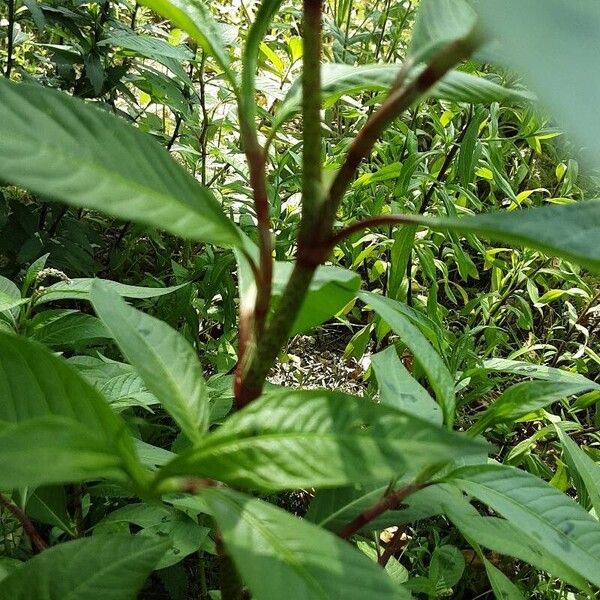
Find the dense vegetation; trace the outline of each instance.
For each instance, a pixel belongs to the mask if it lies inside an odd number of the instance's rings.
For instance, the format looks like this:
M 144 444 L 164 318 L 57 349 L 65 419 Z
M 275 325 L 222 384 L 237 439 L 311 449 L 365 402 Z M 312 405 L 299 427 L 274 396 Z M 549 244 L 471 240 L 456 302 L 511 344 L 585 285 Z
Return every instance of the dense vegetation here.
M 428 0 L 228 1 L 180 0 L 5 0 L 0 5 L 0 316 L 0 599 L 254 598 L 263 600 L 419 598 L 580 599 L 593 597 L 600 586 L 600 383 L 600 206 L 596 168 L 600 163 L 598 32 L 600 9 L 593 0 Z

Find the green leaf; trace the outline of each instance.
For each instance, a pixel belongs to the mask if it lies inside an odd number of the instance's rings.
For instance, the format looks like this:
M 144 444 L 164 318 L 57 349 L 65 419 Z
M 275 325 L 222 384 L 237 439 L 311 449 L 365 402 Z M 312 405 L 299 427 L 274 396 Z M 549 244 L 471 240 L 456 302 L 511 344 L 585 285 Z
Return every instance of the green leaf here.
M 213 56 L 226 75 L 229 81 L 235 85 L 236 79 L 230 65 L 230 58 L 225 46 L 219 25 L 214 19 L 209 9 L 202 0 L 141 0 L 140 4 L 150 8 L 170 21 L 174 25 L 189 34 L 200 46 L 206 52 Z
M 29 324 L 30 332 L 30 338 L 51 347 L 70 347 L 97 340 L 110 338 L 110 334 L 98 318 L 75 310 L 67 310 L 59 309 L 43 311 L 35 315 Z
M 506 519 L 525 536 L 535 540 L 539 551 L 565 564 L 570 569 L 596 586 L 600 586 L 600 524 L 569 497 L 561 493 L 533 475 L 511 467 L 490 464 L 482 466 L 467 467 L 457 470 L 447 478 L 466 493 L 489 506 Z
M 519 589 L 510 580 L 504 573 L 497 568 L 488 560 L 484 558 L 483 560 L 488 578 L 492 587 L 496 600 L 525 600 Z
M 596 387 L 593 383 L 543 381 L 526 381 L 514 385 L 505 390 L 498 399 L 493 402 L 479 417 L 477 421 L 469 430 L 469 435 L 477 435 L 493 424 L 500 422 L 513 421 L 529 413 L 540 409 L 552 403 L 571 395 L 577 395 Z
M 471 543 L 476 542 L 498 553 L 510 556 L 526 562 L 537 568 L 551 573 L 562 580 L 582 589 L 590 589 L 585 580 L 569 566 L 563 556 L 545 552 L 539 537 L 528 535 L 509 521 L 495 517 L 483 517 L 469 504 L 463 500 L 461 505 L 455 502 L 445 507 L 445 513 L 451 521 Z
M 336 266 L 320 266 L 316 271 L 311 283 L 307 294 L 293 325 L 291 335 L 303 332 L 323 323 L 328 320 L 346 306 L 355 296 L 360 286 L 361 279 L 357 273 Z M 278 297 L 282 294 L 293 268 L 293 263 L 277 262 L 275 266 L 273 280 L 273 294 Z
M 402 66 L 398 64 L 368 64 L 359 66 L 333 63 L 327 63 L 322 66 L 322 90 L 324 106 L 329 107 L 345 95 L 357 94 L 367 91 L 387 91 L 395 81 Z M 428 91 L 427 95 L 437 99 L 461 102 L 488 104 L 492 102 L 529 101 L 533 99 L 531 95 L 520 90 L 506 88 L 484 78 L 461 71 L 452 70 Z M 277 110 L 272 125 L 273 132 L 278 130 L 282 124 L 301 109 L 301 82 L 299 78 L 294 82 L 285 98 Z M 416 67 L 411 72 L 411 77 L 417 76 L 422 67 Z
M 441 218 L 409 217 L 412 222 L 426 225 L 437 230 L 448 230 L 476 234 L 489 239 L 537 249 L 551 256 L 558 256 L 582 265 L 600 274 L 600 245 L 592 242 L 600 237 L 600 200 L 590 200 L 566 205 L 556 205 L 533 209 L 482 214 L 460 218 Z
M 17 286 L 10 280 L 0 275 L 0 313 L 9 313 L 10 319 L 14 321 L 18 316 L 19 311 L 18 308 L 21 304 L 27 303 L 28 299 L 22 299 L 21 294 Z
M 0 486 L 7 489 L 53 484 L 70 483 L 104 478 L 126 483 L 128 478 L 124 468 L 123 461 L 113 444 L 109 445 L 91 430 L 69 419 L 55 416 L 49 416 L 29 419 L 20 423 L 0 426 L 0 459 L 4 467 L 0 470 Z
M 574 136 L 576 141 L 587 148 L 596 164 L 600 161 L 600 122 L 597 118 L 597 99 L 600 94 L 600 78 L 598 74 L 598 31 L 600 27 L 600 5 L 594 0 L 580 0 L 576 2 L 566 3 L 560 0 L 546 0 L 542 2 L 523 2 L 519 0 L 509 0 L 500 3 L 495 0 L 481 0 L 476 7 L 484 23 L 499 42 L 493 49 L 498 58 L 518 70 L 562 125 Z
M 202 370 L 195 351 L 183 337 L 164 322 L 135 309 L 127 305 L 118 294 L 98 284 L 92 287 L 91 300 L 98 315 L 116 341 L 125 356 L 136 369 L 148 388 L 158 399 L 191 441 L 199 441 L 208 427 L 209 409 L 208 398 Z
M 458 548 L 450 544 L 446 544 L 441 546 L 437 546 L 432 555 L 431 562 L 429 566 L 429 580 L 437 591 L 441 592 L 446 591 L 456 585 L 460 580 L 463 574 L 465 567 L 464 557 Z
M 48 600 L 107 600 L 133 600 L 167 547 L 167 543 L 138 536 L 113 535 L 85 538 L 60 544 L 43 552 L 22 565 L 0 583 L 0 597 L 13 600 L 43 599 Z
M 136 535 L 153 538 L 157 540 L 166 538 L 169 542 L 170 546 L 156 565 L 155 569 L 162 569 L 178 563 L 186 557 L 200 549 L 207 537 L 209 532 L 208 528 L 200 527 L 195 520 L 180 510 L 161 504 L 148 504 L 141 503 L 127 505 L 112 512 L 95 526 L 94 535 L 118 533 L 123 525 L 135 525 L 140 530 Z
M 375 312 L 399 335 L 402 342 L 409 348 L 424 370 L 435 393 L 444 415 L 444 420 L 448 428 L 452 428 L 456 404 L 453 378 L 440 356 L 431 346 L 423 334 L 401 311 L 402 305 L 398 302 L 370 292 L 360 292 L 358 295 L 361 300 L 372 307 Z
M 345 598 L 364 600 L 386 598 L 411 598 L 408 594 L 371 560 L 338 537 L 261 500 L 244 496 L 231 490 L 213 488 L 201 491 L 202 497 L 208 504 L 220 530 L 227 549 L 256 600 L 273 600 L 285 597 L 290 600 Z
M 237 486 L 268 491 L 313 487 L 330 487 L 379 481 L 395 477 L 407 469 L 414 473 L 425 467 L 450 461 L 461 456 L 479 456 L 486 445 L 439 428 L 432 424 L 391 408 L 342 393 L 324 390 L 305 391 L 283 390 L 265 395 L 231 417 L 216 431 L 205 437 L 203 441 L 168 464 L 159 473 L 159 479 L 182 475 L 193 475 L 220 480 Z
M 593 382 L 580 374 L 565 370 L 527 362 L 521 361 L 498 358 L 492 358 L 483 362 L 483 366 L 465 372 L 464 377 L 470 377 L 479 373 L 496 372 L 507 373 L 529 377 L 535 379 L 584 385 L 588 385 L 590 389 L 600 389 L 600 384 Z
M 373 355 L 370 360 L 379 386 L 380 398 L 382 403 L 399 409 L 418 417 L 436 424 L 441 424 L 443 420 L 439 405 L 434 401 L 426 390 L 412 377 L 398 357 L 395 347 L 391 346 L 383 351 Z
M 187 283 L 169 287 L 151 287 L 135 286 L 124 284 L 114 281 L 102 279 L 88 278 L 79 278 L 66 281 L 60 281 L 44 289 L 36 301 L 37 304 L 60 300 L 89 300 L 90 291 L 95 282 L 99 282 L 106 288 L 111 290 L 121 296 L 133 299 L 145 299 L 159 297 L 170 294 L 184 287 Z
M 258 56 L 261 43 L 276 12 L 280 6 L 283 0 L 262 0 L 248 33 L 243 54 L 242 81 L 241 92 L 241 113 L 240 118 L 243 126 L 254 127 L 256 116 L 256 75 L 258 64 Z
M 120 47 L 134 52 L 142 56 L 160 61 L 162 58 L 171 58 L 181 61 L 192 60 L 193 56 L 189 49 L 184 46 L 175 46 L 159 38 L 122 31 L 118 31 L 99 42 L 97 46 L 111 46 Z
M 125 423 L 113 412 L 99 392 L 72 367 L 37 343 L 0 331 L 0 422 L 11 424 L 1 430 L 3 453 L 15 453 L 18 446 L 33 459 L 32 452 L 45 457 L 44 462 L 37 465 L 33 462 L 28 467 L 38 475 L 37 485 L 70 481 L 83 477 L 85 466 L 84 454 L 87 447 L 92 455 L 98 455 L 99 464 L 111 469 L 111 473 L 123 480 L 126 474 L 143 484 L 145 477 L 137 460 L 132 440 L 127 431 Z M 74 479 L 68 479 L 66 471 L 54 472 L 54 453 L 60 452 L 67 458 L 74 445 L 81 456 L 72 456 L 70 460 L 82 463 Z M 19 467 L 14 465 L 15 477 L 19 476 Z M 45 475 L 44 464 L 52 467 Z M 60 434 L 61 422 L 65 429 L 64 434 Z M 56 459 L 56 468 L 63 464 Z M 1 471 L 6 476 L 7 468 Z M 3 485 L 10 487 L 6 480 Z
M 563 456 L 576 483 L 578 476 L 583 484 L 583 490 L 579 484 L 578 487 L 580 504 L 582 502 L 582 494 L 586 492 L 596 515 L 600 515 L 600 466 L 591 458 L 575 443 L 559 425 L 555 425 L 563 450 Z
M 0 83 L 0 179 L 21 186 L 46 197 L 79 207 L 95 209 L 119 218 L 147 224 L 185 238 L 229 246 L 241 243 L 237 228 L 226 216 L 214 196 L 169 156 L 168 152 L 139 130 L 130 126 L 117 117 L 56 91 L 32 84 L 16 84 L 3 79 Z
M 477 19 L 477 15 L 471 6 L 464 0 L 421 0 L 413 29 L 409 53 L 421 61 L 425 60 L 443 46 L 466 36 L 473 28 Z

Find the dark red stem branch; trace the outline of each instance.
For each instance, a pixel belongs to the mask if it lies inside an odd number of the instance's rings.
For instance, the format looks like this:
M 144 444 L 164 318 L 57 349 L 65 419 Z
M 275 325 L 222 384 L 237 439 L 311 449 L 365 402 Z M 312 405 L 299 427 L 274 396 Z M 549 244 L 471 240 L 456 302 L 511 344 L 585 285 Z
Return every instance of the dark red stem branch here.
M 25 533 L 30 539 L 33 545 L 39 553 L 48 548 L 48 546 L 24 511 L 16 505 L 4 495 L 0 493 L 0 504 L 10 511 L 20 523 Z
M 428 484 L 421 484 L 413 483 L 396 490 L 386 493 L 378 502 L 361 513 L 341 529 L 338 534 L 341 538 L 346 539 L 352 536 L 376 518 L 387 511 L 398 507 L 404 499 L 413 493 L 425 487 Z

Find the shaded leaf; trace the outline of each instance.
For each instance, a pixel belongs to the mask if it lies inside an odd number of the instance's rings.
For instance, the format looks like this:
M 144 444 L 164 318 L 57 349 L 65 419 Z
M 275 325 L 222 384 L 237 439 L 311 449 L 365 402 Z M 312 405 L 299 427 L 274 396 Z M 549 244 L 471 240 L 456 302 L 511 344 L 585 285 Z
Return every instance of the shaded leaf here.
M 45 599 L 50 600 L 106 600 L 133 600 L 167 547 L 167 543 L 138 536 L 111 535 L 90 537 L 63 543 L 47 550 L 22 565 L 0 583 L 0 597 L 13 600 Z
M 410 594 L 406 592 L 372 561 L 340 538 L 261 500 L 244 496 L 231 490 L 221 489 L 207 489 L 202 492 L 202 497 L 208 504 L 222 534 L 226 548 L 233 558 L 243 578 L 257 600 L 272 600 L 283 597 L 293 600 L 343 598 L 364 600 L 385 598 L 410 598 Z

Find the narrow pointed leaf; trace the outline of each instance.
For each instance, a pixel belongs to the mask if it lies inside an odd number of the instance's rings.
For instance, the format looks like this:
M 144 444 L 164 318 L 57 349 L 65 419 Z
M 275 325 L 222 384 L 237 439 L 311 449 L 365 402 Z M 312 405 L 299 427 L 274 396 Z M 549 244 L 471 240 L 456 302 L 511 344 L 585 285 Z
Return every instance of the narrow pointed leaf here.
M 39 304 L 53 301 L 69 299 L 70 300 L 89 300 L 90 291 L 95 282 L 101 282 L 103 286 L 113 291 L 123 297 L 135 299 L 145 299 L 159 297 L 173 293 L 188 284 L 182 284 L 169 287 L 148 287 L 128 285 L 114 281 L 104 279 L 88 278 L 77 278 L 70 280 L 57 282 L 45 288 L 36 301 Z
M 0 597 L 13 600 L 77 600 L 81 599 L 92 600 L 134 600 L 146 579 L 168 546 L 167 542 L 136 536 L 113 535 L 109 536 L 94 536 L 64 543 L 47 550 L 25 563 L 0 582 Z
M 208 504 L 220 530 L 226 547 L 256 600 L 273 600 L 284 597 L 291 600 L 344 598 L 366 600 L 385 598 L 404 599 L 411 595 L 393 581 L 378 565 L 338 537 L 261 500 L 244 496 L 231 490 L 221 489 L 207 489 L 202 492 L 202 497 Z
M 210 191 L 204 188 L 147 135 L 115 116 L 56 91 L 36 85 L 17 84 L 0 79 L 0 179 L 21 186 L 46 197 L 78 207 L 95 209 L 119 218 L 147 224 L 185 238 L 229 246 L 240 244 L 238 229 L 227 217 Z
M 128 306 L 119 295 L 98 284 L 91 289 L 91 301 L 98 315 L 117 343 L 125 356 L 136 369 L 151 393 L 155 395 L 164 407 L 179 425 L 186 436 L 193 441 L 200 440 L 208 425 L 209 413 L 208 396 L 202 370 L 195 351 L 183 337 L 164 322 Z
M 471 440 L 394 409 L 356 397 L 326 390 L 306 391 L 285 390 L 268 394 L 231 416 L 218 430 L 165 466 L 158 474 L 161 479 L 174 476 L 191 475 L 216 479 L 241 487 L 271 491 L 309 487 L 329 487 L 378 481 L 394 477 L 406 470 L 417 471 L 428 466 L 463 456 L 479 456 L 486 446 L 482 442 Z
M 518 587 L 501 571 L 488 560 L 484 558 L 484 565 L 496 600 L 525 600 L 525 599 Z
M 435 393 L 438 402 L 442 408 L 446 425 L 451 428 L 454 420 L 455 402 L 456 404 L 453 378 L 438 353 L 434 350 L 421 332 L 397 307 L 400 303 L 377 294 L 366 292 L 360 292 L 359 297 L 362 301 L 370 305 L 377 314 L 399 335 L 402 342 L 409 348 L 424 370 Z

